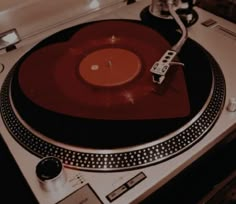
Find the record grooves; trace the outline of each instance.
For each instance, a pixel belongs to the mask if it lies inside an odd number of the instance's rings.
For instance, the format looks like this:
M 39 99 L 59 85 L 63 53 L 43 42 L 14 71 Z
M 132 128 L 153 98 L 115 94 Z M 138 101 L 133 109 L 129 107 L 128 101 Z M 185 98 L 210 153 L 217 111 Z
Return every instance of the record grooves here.
M 177 59 L 186 65 L 182 67 L 176 67 L 170 82 L 162 94 L 159 94 L 151 80 L 149 69 L 153 62 L 157 60 L 170 47 L 170 43 L 153 28 L 143 25 L 140 21 L 130 20 L 106 20 L 95 22 L 87 23 L 61 31 L 45 39 L 25 54 L 13 68 L 6 79 L 1 92 L 1 111 L 5 123 L 12 135 L 18 142 L 35 155 L 42 157 L 50 155 L 59 157 L 68 166 L 87 170 L 104 171 L 113 171 L 137 168 L 166 160 L 186 150 L 202 138 L 211 129 L 218 117 L 223 107 L 225 94 L 225 85 L 224 78 L 218 65 L 208 52 L 195 42 L 188 38 Z M 126 76 L 108 75 L 109 79 L 104 82 L 102 78 L 91 78 L 90 72 L 102 67 L 113 68 L 120 59 L 105 60 L 105 64 L 92 63 L 81 68 L 79 64 L 88 56 L 98 55 L 99 61 L 101 55 L 107 55 L 107 49 L 118 51 L 120 55 L 129 53 L 134 63 L 128 66 L 127 70 L 123 68 L 122 73 L 127 71 Z M 30 94 L 34 92 L 39 87 L 41 92 L 47 90 L 57 98 L 51 99 L 49 94 L 42 97 Z M 48 63 L 46 67 L 42 61 L 45 57 Z M 96 31 L 96 37 L 87 34 Z M 107 74 L 107 69 L 101 72 L 101 75 Z M 33 63 L 37 59 L 40 65 Z M 57 83 L 52 82 L 51 75 Z M 76 104 L 81 108 L 75 110 Z M 35 70 L 39 80 L 34 75 Z M 71 86 L 77 87 L 72 91 Z M 76 69 L 78 73 L 72 75 Z M 43 100 L 46 96 L 50 100 Z M 72 78 L 66 78 L 71 74 Z M 105 150 L 112 152 L 107 154 Z M 62 89 L 64 94 L 60 95 Z M 99 32 L 99 28 L 104 30 Z M 56 103 L 52 103 L 54 99 Z

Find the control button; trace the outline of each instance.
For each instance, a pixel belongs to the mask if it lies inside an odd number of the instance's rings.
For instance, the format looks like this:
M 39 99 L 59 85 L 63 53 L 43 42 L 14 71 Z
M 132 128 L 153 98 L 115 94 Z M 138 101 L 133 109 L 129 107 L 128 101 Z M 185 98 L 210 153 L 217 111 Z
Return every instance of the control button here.
M 230 112 L 235 112 L 236 110 L 236 98 L 233 98 L 233 97 L 229 99 L 229 104 L 228 102 L 227 110 Z
M 16 29 L 10 29 L 10 30 L 2 32 L 1 34 L 0 32 L 0 50 L 2 49 L 6 49 L 6 51 L 9 51 L 15 48 L 16 48 L 15 44 L 21 41 L 20 37 Z
M 136 185 L 144 179 L 147 177 L 143 174 L 145 173 L 140 173 L 131 179 L 126 183 L 129 188 L 131 188 Z
M 2 73 L 3 72 L 5 67 L 4 68 L 4 64 L 0 63 L 0 73 Z
M 121 186 L 108 195 L 107 198 L 109 201 L 112 201 L 116 199 L 127 191 L 129 189 L 124 185 Z
M 216 21 L 212 19 L 209 19 L 207 20 L 203 22 L 202 21 L 202 25 L 207 26 L 205 27 L 209 27 L 215 25 L 217 22 Z
M 143 172 L 141 172 L 135 176 L 125 183 L 116 189 L 106 196 L 109 201 L 111 202 L 113 201 L 131 189 L 147 177 L 146 176 Z
M 64 171 L 64 169 L 62 163 L 59 159 L 55 157 L 50 156 L 44 158 L 37 164 L 36 169 L 36 174 L 39 180 L 41 186 L 44 190 L 48 191 L 52 191 L 57 190 L 63 186 L 63 185 L 66 181 L 66 177 Z
M 64 199 L 59 202 L 58 204 L 102 204 L 102 202 L 99 198 L 95 192 L 88 183 L 86 185 L 76 191 Z

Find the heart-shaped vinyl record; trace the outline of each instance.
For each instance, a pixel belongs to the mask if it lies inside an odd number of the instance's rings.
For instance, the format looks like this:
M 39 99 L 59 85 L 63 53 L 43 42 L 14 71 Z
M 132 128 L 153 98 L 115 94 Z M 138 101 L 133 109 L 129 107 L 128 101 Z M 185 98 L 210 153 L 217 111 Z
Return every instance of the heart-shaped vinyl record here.
M 153 64 L 161 58 L 165 52 L 171 48 L 170 43 L 158 32 L 154 29 L 134 20 L 104 20 L 87 23 L 55 33 L 41 42 L 24 55 L 14 67 L 11 89 L 12 100 L 18 115 L 33 129 L 50 139 L 75 146 L 103 149 L 137 145 L 153 141 L 174 131 L 186 124 L 201 108 L 209 94 L 212 80 L 211 69 L 202 68 L 201 62 L 206 66 L 208 59 L 200 61 L 184 52 L 187 57 L 180 56 L 176 61 L 184 62 L 185 66 L 176 65 L 171 66 L 164 84 L 160 86 L 153 82 L 150 70 Z M 196 90 L 204 86 L 204 90 L 200 99 L 195 100 Z M 195 79 L 196 72 L 205 72 L 201 79 Z M 206 81 L 205 85 L 200 85 L 198 80 Z M 195 60 L 194 65 L 188 65 Z
M 198 142 L 211 130 L 224 107 L 226 87 L 223 73 L 213 56 L 194 40 L 188 38 L 181 49 L 174 61 L 181 62 L 184 66 L 177 63 L 170 67 L 167 73 L 166 78 L 161 86 L 153 82 L 150 70 L 154 63 L 160 59 L 181 37 L 179 31 L 170 27 L 163 28 L 162 24 L 152 22 L 148 24 L 143 21 L 122 19 L 117 20 L 106 20 L 89 22 L 65 29 L 44 39 L 23 55 L 8 73 L 1 88 L 0 97 L 0 114 L 10 134 L 20 145 L 33 154 L 41 158 L 51 156 L 59 158 L 66 166 L 82 170 L 101 171 L 116 171 L 141 168 L 167 160 L 185 151 Z
M 187 91 L 183 72 L 180 66 L 177 69 L 169 87 L 163 95 L 158 94 L 158 85 L 152 82 L 152 76 L 150 69 L 155 61 L 159 60 L 166 50 L 170 48 L 168 42 L 160 35 L 155 31 L 145 26 L 135 23 L 119 21 L 102 21 L 87 26 L 81 29 L 69 40 L 63 43 L 58 43 L 44 47 L 34 52 L 24 60 L 20 67 L 18 75 L 19 85 L 25 96 L 37 106 L 45 109 L 49 111 L 80 118 L 114 120 L 130 120 L 157 119 L 183 117 L 189 115 L 189 104 Z

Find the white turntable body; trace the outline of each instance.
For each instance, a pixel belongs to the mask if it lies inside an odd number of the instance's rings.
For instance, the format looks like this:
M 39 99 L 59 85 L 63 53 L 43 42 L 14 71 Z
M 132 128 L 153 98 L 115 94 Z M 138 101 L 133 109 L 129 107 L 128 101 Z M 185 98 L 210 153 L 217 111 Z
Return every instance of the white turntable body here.
M 188 28 L 189 37 L 196 41 L 208 51 L 215 59 L 221 68 L 226 82 L 226 95 L 225 104 L 220 116 L 214 126 L 203 139 L 186 151 L 173 158 L 155 165 L 128 171 L 114 172 L 92 172 L 65 168 L 66 179 L 66 183 L 54 191 L 45 191 L 40 185 L 34 169 L 41 159 L 33 155 L 16 142 L 14 138 L 10 135 L 0 116 L 0 127 L 1 134 L 32 191 L 39 203 L 45 204 L 64 203 L 84 203 L 88 204 L 111 203 L 115 204 L 138 203 L 165 184 L 192 163 L 222 140 L 229 134 L 236 130 L 236 66 L 236 25 L 224 19 L 207 12 L 200 8 L 195 8 L 199 16 L 198 21 L 192 26 Z M 62 1 L 27 0 L 20 3 L 17 1 L 4 1 L 0 3 L 0 33 L 14 28 L 18 31 L 21 41 L 16 44 L 16 49 L 10 51 L 0 50 L 0 87 L 6 76 L 18 59 L 37 43 L 52 34 L 63 29 L 85 22 L 104 19 L 129 19 L 140 20 L 140 11 L 152 3 L 150 0 L 140 0 L 135 3 L 127 5 L 125 1 L 98 1 L 94 0 L 74 1 L 76 0 Z M 217 22 L 213 25 L 208 27 L 201 24 L 210 19 Z

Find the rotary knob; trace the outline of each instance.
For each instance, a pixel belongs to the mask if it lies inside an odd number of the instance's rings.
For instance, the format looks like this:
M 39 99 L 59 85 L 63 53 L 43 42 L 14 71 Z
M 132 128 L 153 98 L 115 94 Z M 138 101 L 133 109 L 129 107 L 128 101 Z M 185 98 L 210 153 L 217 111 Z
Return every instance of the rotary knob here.
M 36 168 L 36 174 L 38 178 L 40 185 L 44 190 L 49 191 L 53 191 L 58 190 L 65 184 L 66 180 L 66 176 L 64 170 L 63 164 L 62 163 L 58 158 L 51 156 L 43 158 L 37 165 Z

